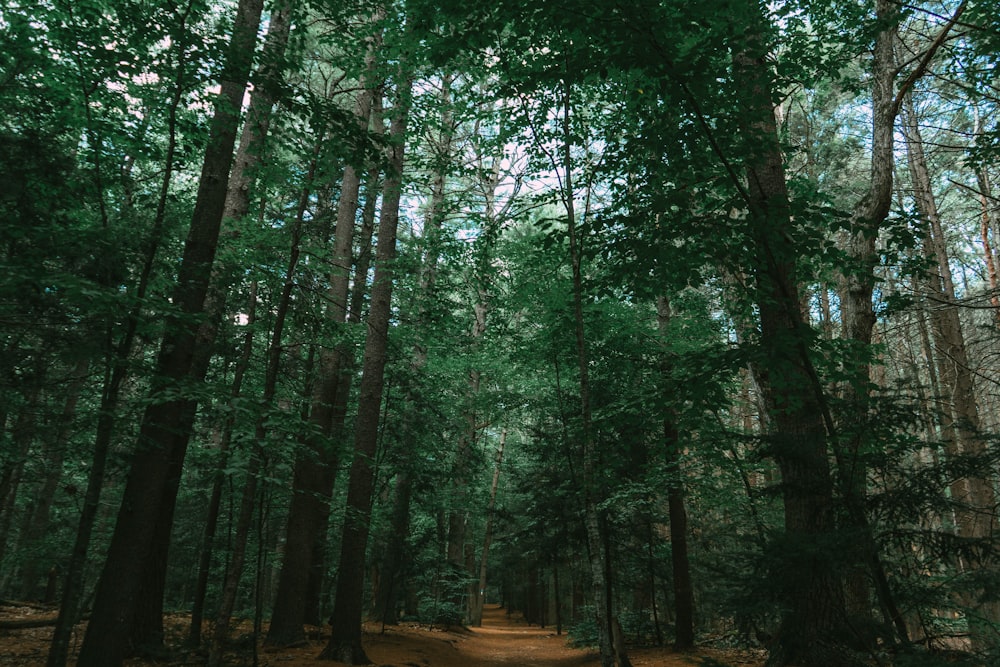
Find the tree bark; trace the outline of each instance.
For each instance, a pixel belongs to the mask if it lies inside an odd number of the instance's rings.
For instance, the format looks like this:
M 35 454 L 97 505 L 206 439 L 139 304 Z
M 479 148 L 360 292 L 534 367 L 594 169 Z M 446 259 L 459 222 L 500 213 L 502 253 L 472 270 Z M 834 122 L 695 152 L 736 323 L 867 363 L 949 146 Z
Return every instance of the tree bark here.
M 411 80 L 400 81 L 389 136 L 392 145 L 379 225 L 376 250 L 374 282 L 372 288 L 358 409 L 355 427 L 354 456 L 350 471 L 334 608 L 331 620 L 333 626 L 331 638 L 319 658 L 327 660 L 338 660 L 347 664 L 371 664 L 361 645 L 365 556 L 370 526 L 371 502 L 374 480 L 374 460 L 377 448 L 388 339 L 400 198 Z

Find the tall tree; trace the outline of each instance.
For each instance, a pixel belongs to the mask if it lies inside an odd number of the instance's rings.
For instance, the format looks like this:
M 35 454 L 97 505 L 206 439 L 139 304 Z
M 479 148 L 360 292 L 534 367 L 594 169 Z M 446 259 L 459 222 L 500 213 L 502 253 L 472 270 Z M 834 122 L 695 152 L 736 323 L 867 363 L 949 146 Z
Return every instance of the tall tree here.
M 354 359 L 350 344 L 342 341 L 330 348 L 320 350 L 318 375 L 314 387 L 309 419 L 313 429 L 306 437 L 306 447 L 296 460 L 282 566 L 271 624 L 268 631 L 267 644 L 289 645 L 304 640 L 303 624 L 309 604 L 311 574 L 315 564 L 323 560 L 317 550 L 325 533 L 338 458 L 335 439 L 339 436 L 346 410 L 350 381 L 349 369 Z M 326 303 L 326 319 L 333 324 L 341 326 L 347 321 L 354 233 L 363 167 L 349 162 L 344 168 L 334 234 L 332 264 Z M 362 147 L 366 146 L 374 99 L 379 88 L 375 80 L 375 71 L 381 39 L 380 35 L 382 10 L 377 8 L 369 22 L 375 33 L 368 38 L 364 73 L 360 76 L 354 109 L 356 137 Z M 353 285 L 355 290 L 365 290 L 362 283 Z
M 900 640 L 907 641 L 907 630 L 894 600 L 865 512 L 867 468 L 863 462 L 865 450 L 872 445 L 866 442 L 871 406 L 872 345 L 876 316 L 873 303 L 879 254 L 876 245 L 891 208 L 893 189 L 895 123 L 904 96 L 927 70 L 932 59 L 964 11 L 966 3 L 962 1 L 952 17 L 941 29 L 896 91 L 893 84 L 897 69 L 894 49 L 900 17 L 896 5 L 885 0 L 877 0 L 875 8 L 876 25 L 882 26 L 875 38 L 871 68 L 872 94 L 872 145 L 869 188 L 853 207 L 846 247 L 852 265 L 842 277 L 841 293 L 843 337 L 857 346 L 857 359 L 853 377 L 842 388 L 847 411 L 838 425 L 847 439 L 845 444 L 836 443 L 839 478 L 853 529 L 860 535 L 858 565 L 847 575 L 845 593 L 848 612 L 857 624 L 870 615 L 869 580 L 874 581 L 879 604 L 886 621 L 894 626 Z
M 221 665 L 223 647 L 228 636 L 230 623 L 243 570 L 248 539 L 254 510 L 258 505 L 258 489 L 266 458 L 266 441 L 268 433 L 268 417 L 274 414 L 279 378 L 283 360 L 285 331 L 298 279 L 297 271 L 300 259 L 304 225 L 309 201 L 312 196 L 319 155 L 326 138 L 325 132 L 321 129 L 291 225 L 291 245 L 280 295 L 274 305 L 275 311 L 259 407 L 260 413 L 256 421 L 244 486 L 241 496 L 235 533 L 231 541 L 229 569 L 223 589 L 213 633 L 213 640 L 208 662 L 211 667 Z
M 431 156 L 431 193 L 423 218 L 423 234 L 420 240 L 419 279 L 413 299 L 414 311 L 407 319 L 412 320 L 417 338 L 413 345 L 410 372 L 415 378 L 404 386 L 407 404 L 420 401 L 418 384 L 428 362 L 428 341 L 441 257 L 447 172 L 453 168 L 452 139 L 455 130 L 451 105 L 451 89 L 454 77 L 450 73 L 441 77 L 440 101 L 441 105 L 440 126 L 435 133 L 433 126 L 428 131 L 436 137 L 429 137 Z M 402 446 L 394 454 L 397 476 L 388 536 L 378 574 L 378 582 L 373 602 L 373 616 L 388 624 L 398 623 L 397 601 L 405 563 L 405 544 L 409 535 L 412 492 L 417 465 L 418 453 L 414 448 Z M 404 419 L 402 428 L 407 434 L 405 438 L 415 437 L 419 419 L 411 411 Z M 453 551 L 449 543 L 449 555 Z
M 110 450 L 115 433 L 122 393 L 130 370 L 129 360 L 133 353 L 147 296 L 153 282 L 157 256 L 165 235 L 167 211 L 179 143 L 180 107 L 191 78 L 189 25 L 195 22 L 198 14 L 192 2 L 170 11 L 165 20 L 176 26 L 176 50 L 169 51 L 167 61 L 173 68 L 166 122 L 167 140 L 164 157 L 164 165 L 152 225 L 141 247 L 142 262 L 134 292 L 135 300 L 125 319 L 124 329 L 116 340 L 114 328 L 109 325 L 104 334 L 106 353 L 104 372 L 91 466 L 89 470 L 82 512 L 79 519 L 73 552 L 66 573 L 60 610 L 48 657 L 49 667 L 60 667 L 66 662 L 72 629 L 78 619 L 83 593 L 83 579 L 89 547 L 97 515 Z
M 268 29 L 257 79 L 258 83 L 252 92 L 228 184 L 221 233 L 231 241 L 237 237 L 238 223 L 249 211 L 256 171 L 262 160 L 274 108 L 282 83 L 283 63 L 290 36 L 294 3 L 290 0 L 280 0 L 269 18 Z M 199 646 L 201 639 L 201 627 L 210 566 L 221 501 L 224 476 L 221 471 L 228 463 L 235 415 L 230 414 L 225 423 L 220 447 L 220 473 L 215 477 L 207 510 L 188 641 L 192 646 Z M 206 300 L 204 320 L 199 331 L 200 344 L 192 375 L 202 374 L 210 361 L 214 341 L 226 309 L 228 280 L 225 271 L 215 267 Z M 239 397 L 252 350 L 253 327 L 248 324 L 241 360 L 237 364 L 232 385 L 232 402 Z M 248 314 L 256 311 L 256 286 L 252 286 Z
M 210 131 L 195 207 L 173 298 L 180 312 L 172 318 L 158 357 L 154 400 L 146 410 L 112 542 L 97 589 L 93 610 L 77 665 L 120 665 L 129 651 L 139 647 L 130 646 L 145 578 L 159 574 L 147 570 L 147 564 L 156 563 L 163 567 L 169 543 L 157 542 L 157 535 L 168 535 L 189 433 L 176 431 L 190 425 L 195 401 L 184 392 L 183 381 L 190 371 L 196 340 L 198 315 L 202 312 L 216 250 L 239 120 L 238 112 L 249 76 L 263 5 L 263 0 L 242 0 L 238 5 Z
M 904 124 L 909 165 L 916 207 L 926 228 L 925 251 L 934 264 L 927 277 L 928 297 L 933 303 L 931 321 L 944 415 L 944 446 L 949 456 L 981 458 L 987 455 L 988 447 L 982 436 L 976 388 L 956 299 L 956 292 L 944 231 L 925 156 L 923 142 L 912 101 L 908 100 L 904 110 Z M 957 535 L 972 541 L 989 540 L 996 532 L 998 520 L 994 509 L 998 504 L 993 480 L 987 476 L 972 474 L 956 479 L 951 486 Z M 991 625 L 1000 622 L 1000 605 L 977 587 L 966 593 L 970 631 L 975 646 L 980 649 L 996 646 L 998 637 Z M 976 571 L 988 566 L 988 560 L 971 554 L 962 561 L 961 568 Z
M 759 317 L 760 355 L 753 370 L 763 391 L 772 429 L 767 435 L 770 452 L 780 467 L 784 516 L 785 546 L 789 555 L 783 569 L 782 599 L 785 605 L 781 626 L 769 659 L 770 665 L 836 666 L 851 662 L 835 650 L 845 612 L 843 594 L 834 566 L 823 556 L 835 534 L 833 486 L 828 447 L 829 414 L 809 348 L 810 334 L 801 314 L 790 201 L 775 119 L 773 74 L 768 63 L 770 29 L 762 8 L 749 1 L 741 6 L 741 15 L 748 23 L 742 40 L 734 46 L 733 80 L 741 113 L 739 120 L 744 152 L 741 159 L 746 185 L 737 182 L 747 209 L 749 233 L 754 255 L 750 269 Z
M 354 449 L 349 478 L 334 608 L 331 620 L 333 627 L 330 640 L 320 655 L 320 659 L 337 660 L 351 665 L 371 663 L 361 645 L 365 559 L 370 527 L 371 503 L 374 484 L 374 461 L 377 449 L 389 331 L 399 210 L 403 180 L 404 154 L 412 81 L 403 74 L 397 84 L 389 136 L 391 151 L 388 162 L 376 248 L 374 280 L 371 293 L 358 411 L 355 427 Z
M 581 425 L 582 482 L 584 486 L 584 521 L 586 529 L 591 580 L 601 657 L 602 667 L 630 667 L 630 663 L 620 642 L 615 641 L 615 619 L 613 614 L 612 589 L 608 576 L 608 566 L 605 545 L 607 538 L 599 506 L 602 500 L 600 461 L 594 431 L 591 405 L 589 359 L 585 330 L 583 305 L 585 296 L 582 271 L 583 253 L 577 220 L 574 185 L 573 137 L 571 119 L 573 83 L 567 71 L 561 83 L 561 149 L 562 185 L 559 195 L 565 212 L 572 274 L 572 299 L 575 345 L 579 384 Z
M 673 416 L 668 414 L 663 418 L 663 428 L 665 453 L 668 464 L 670 480 L 667 493 L 670 529 L 675 621 L 675 648 L 684 651 L 694 648 L 694 596 L 688 547 L 688 525 L 683 476 L 681 468 L 681 446 L 680 435 Z M 670 301 L 662 296 L 657 299 L 657 321 L 659 333 L 665 337 L 668 333 L 671 314 Z M 665 358 L 663 362 L 664 372 L 669 374 L 669 361 Z

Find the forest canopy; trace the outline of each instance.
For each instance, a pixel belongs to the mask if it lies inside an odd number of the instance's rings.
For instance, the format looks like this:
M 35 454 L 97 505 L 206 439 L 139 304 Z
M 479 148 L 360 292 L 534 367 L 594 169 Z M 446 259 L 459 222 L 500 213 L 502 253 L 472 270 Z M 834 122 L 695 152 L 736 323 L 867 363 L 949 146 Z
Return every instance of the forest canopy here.
M 993 0 L 798 0 L 430 2 L 426 0 L 6 0 L 0 21 L 0 599 L 44 602 L 59 609 L 46 664 L 110 667 L 184 651 L 221 666 L 236 618 L 254 618 L 254 637 L 268 647 L 301 644 L 310 625 L 330 628 L 320 659 L 364 665 L 363 622 L 480 625 L 486 599 L 597 649 L 603 667 L 629 667 L 628 649 L 642 645 L 758 647 L 773 666 L 996 664 L 1000 659 L 999 491 L 1000 369 L 1000 18 Z M 178 611 L 189 623 L 184 648 L 167 639 L 163 615 Z

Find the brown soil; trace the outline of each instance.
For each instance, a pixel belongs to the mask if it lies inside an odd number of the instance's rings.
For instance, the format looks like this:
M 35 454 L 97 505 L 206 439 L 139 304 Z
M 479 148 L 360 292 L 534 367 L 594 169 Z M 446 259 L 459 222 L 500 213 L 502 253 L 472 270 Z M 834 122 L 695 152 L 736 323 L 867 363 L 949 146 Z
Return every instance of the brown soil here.
M 505 610 L 496 606 L 488 606 L 485 611 L 483 628 L 432 629 L 414 624 L 404 624 L 385 628 L 375 625 L 365 626 L 364 644 L 368 657 L 381 667 L 599 667 L 601 661 L 595 652 L 568 646 L 566 636 L 556 636 L 554 629 L 526 625 L 518 615 L 508 616 Z M 0 610 L 0 665 L 15 667 L 44 666 L 51 627 L 2 629 L 7 621 L 52 617 L 52 612 L 27 606 L 2 606 Z M 760 655 L 731 651 L 701 650 L 688 654 L 679 654 L 663 648 L 631 650 L 630 657 L 634 667 L 689 667 L 702 664 L 729 665 L 733 667 L 760 667 L 764 662 Z M 317 663 L 316 658 L 327 640 L 327 636 L 314 634 L 308 646 L 276 650 L 259 649 L 256 663 L 262 667 L 314 667 L 318 664 L 340 665 L 332 662 Z M 226 665 L 253 665 L 252 643 L 235 641 L 226 661 Z M 128 667 L 145 667 L 149 665 L 204 665 L 204 655 L 187 654 L 172 660 L 155 663 L 131 660 Z M 180 641 L 186 628 L 184 615 L 175 615 L 166 619 L 171 641 Z M 250 624 L 243 624 L 234 631 L 234 637 L 249 637 Z M 76 648 L 82 636 L 81 627 L 74 638 Z

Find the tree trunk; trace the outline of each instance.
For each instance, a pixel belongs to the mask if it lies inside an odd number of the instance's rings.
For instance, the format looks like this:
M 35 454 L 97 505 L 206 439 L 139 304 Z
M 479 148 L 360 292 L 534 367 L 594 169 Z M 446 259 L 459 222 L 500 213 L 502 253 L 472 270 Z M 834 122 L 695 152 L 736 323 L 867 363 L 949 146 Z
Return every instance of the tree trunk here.
M 221 665 L 223 644 L 228 637 L 230 622 L 242 573 L 254 508 L 258 494 L 259 476 L 266 457 L 265 444 L 267 433 L 266 419 L 274 406 L 282 357 L 284 330 L 296 283 L 304 219 L 310 198 L 312 182 L 316 172 L 318 157 L 324 138 L 321 133 L 320 139 L 315 148 L 291 230 L 291 246 L 282 291 L 277 301 L 271 340 L 268 348 L 263 390 L 258 408 L 259 414 L 255 426 L 255 433 L 239 509 L 237 523 L 231 546 L 230 566 L 223 589 L 214 629 L 212 646 L 208 662 L 210 667 Z
M 321 559 L 315 548 L 322 543 L 321 535 L 326 529 L 338 458 L 332 436 L 342 423 L 345 413 L 349 380 L 347 373 L 354 355 L 346 344 L 338 344 L 333 348 L 320 349 L 319 376 L 316 381 L 309 420 L 316 434 L 307 436 L 304 451 L 296 459 L 293 475 L 292 497 L 286 531 L 285 548 L 271 622 L 266 640 L 269 645 L 293 645 L 306 640 L 303 628 L 310 599 L 315 597 L 316 583 L 313 566 Z M 344 171 L 338 206 L 326 317 L 331 323 L 341 326 L 346 322 L 352 246 L 360 185 L 359 170 L 349 164 Z M 367 137 L 375 91 L 369 77 L 361 77 L 354 111 L 358 136 Z M 366 71 L 374 67 L 379 38 L 373 38 L 366 57 Z
M 675 621 L 675 650 L 686 651 L 694 648 L 694 597 L 688 552 L 687 517 L 684 499 L 685 495 L 681 465 L 681 457 L 679 433 L 672 416 L 668 415 L 663 419 L 665 454 L 670 480 L 667 492 L 670 532 Z M 667 297 L 658 297 L 657 302 L 658 329 L 662 337 L 667 335 L 671 311 Z M 662 369 L 666 375 L 670 372 L 668 361 L 664 360 Z
M 371 253 L 375 228 L 375 215 L 379 188 L 380 168 L 377 163 L 368 173 L 366 185 L 366 198 L 361 214 L 361 227 L 358 234 L 358 250 L 354 265 L 354 274 L 346 323 L 352 327 L 358 327 L 363 320 L 364 305 L 368 291 L 368 276 L 372 258 Z M 325 583 L 328 579 L 327 549 L 328 531 L 321 529 L 313 546 L 312 564 L 307 590 L 305 619 L 307 623 L 319 625 L 324 624 L 322 606 Z M 337 390 L 331 432 L 341 433 L 347 416 L 349 398 L 356 366 L 354 351 L 345 345 L 342 354 L 341 384 Z M 381 93 L 381 88 L 374 95 L 371 114 L 373 134 L 380 137 L 384 135 Z M 328 516 L 329 510 L 328 504 L 325 508 Z M 324 517 L 323 526 L 328 521 Z
M 237 236 L 232 224 L 249 213 L 252 187 L 255 180 L 255 169 L 261 159 L 282 74 L 280 63 L 285 54 L 291 26 L 292 0 L 280 0 L 270 17 L 259 73 L 260 85 L 253 90 L 241 136 L 228 181 L 221 232 L 222 236 Z M 220 472 L 214 481 L 206 517 L 187 644 L 196 647 L 200 645 L 205 596 L 224 478 Z M 199 331 L 200 349 L 196 351 L 191 373 L 192 377 L 201 378 L 207 369 L 212 348 L 227 302 L 227 279 L 218 267 L 214 267 L 204 307 L 205 315 Z M 239 396 L 252 345 L 252 331 L 248 330 L 242 354 L 233 382 L 232 400 Z M 226 466 L 234 416 L 230 415 L 225 422 L 220 450 L 220 470 Z M 256 289 L 256 284 L 251 293 L 251 313 L 255 309 Z
M 978 190 L 978 196 L 980 207 L 980 236 L 987 276 L 987 282 L 991 296 L 990 300 L 993 310 L 995 324 L 1000 330 L 1000 273 L 998 273 L 998 258 L 996 245 L 997 239 L 997 226 L 994 221 L 993 208 L 990 203 L 994 200 L 990 176 L 985 166 L 980 165 L 975 168 Z M 978 105 L 973 103 L 975 126 L 974 131 L 977 139 L 982 136 L 981 118 Z
M 504 451 L 508 431 L 505 427 L 501 434 L 497 449 L 493 475 L 490 490 L 483 544 L 479 563 L 478 582 L 472 608 L 471 624 L 480 627 L 482 626 L 482 618 L 486 592 L 488 558 L 493 536 L 493 525 L 494 513 Z M 558 578 L 555 574 L 557 585 L 556 595 L 557 625 L 559 620 L 558 603 Z
M 593 432 L 590 396 L 589 361 L 583 316 L 582 251 L 577 229 L 572 172 L 573 173 L 571 117 L 571 83 L 567 77 L 562 83 L 562 166 L 564 174 L 560 195 L 566 214 L 571 265 L 575 342 L 575 350 L 578 364 L 582 426 L 582 452 L 583 464 L 582 479 L 584 499 L 584 525 L 587 537 L 589 567 L 602 667 L 613 667 L 616 662 L 620 662 L 613 639 L 613 625 L 610 583 L 606 576 L 604 527 L 599 506 L 604 491 L 600 488 L 599 455 Z
M 373 238 L 375 227 L 375 214 L 381 173 L 377 165 L 370 170 L 366 180 L 366 195 L 361 217 L 362 223 L 359 233 L 358 254 L 355 261 L 354 280 L 355 289 L 352 290 L 348 322 L 359 323 L 363 320 L 363 312 L 365 308 L 366 287 L 372 258 Z M 379 135 L 383 134 L 382 129 L 381 94 L 377 94 L 373 104 L 372 116 L 374 132 Z
M 928 257 L 936 262 L 936 271 L 932 270 L 927 282 L 931 298 L 936 302 L 932 308 L 931 323 L 936 345 L 938 373 L 941 389 L 948 392 L 950 399 L 942 408 L 947 411 L 944 448 L 949 456 L 984 457 L 987 453 L 987 445 L 980 433 L 980 419 L 973 378 L 958 309 L 945 238 L 923 150 L 923 144 L 912 103 L 908 99 L 903 114 L 909 164 L 917 208 L 927 228 L 925 246 Z M 951 488 L 958 536 L 970 540 L 990 539 L 997 531 L 995 480 L 984 474 L 965 477 L 952 483 Z M 977 593 L 967 596 L 966 603 L 972 610 L 968 615 L 972 644 L 979 649 L 995 647 L 999 640 L 990 625 L 1000 621 L 1000 604 L 994 601 L 980 602 Z M 959 566 L 974 572 L 990 567 L 990 562 L 970 558 Z
M 876 17 L 888 26 L 877 35 L 872 70 L 873 140 L 869 190 L 853 210 L 852 232 L 847 249 L 854 262 L 851 272 L 844 276 L 841 296 L 844 337 L 859 344 L 860 359 L 854 379 L 846 383 L 843 394 L 849 413 L 840 426 L 847 436 L 846 451 L 838 450 L 838 471 L 853 528 L 860 533 L 859 547 L 863 561 L 868 563 L 885 620 L 894 626 L 900 639 L 904 642 L 908 640 L 906 627 L 889 590 L 886 574 L 864 513 L 866 467 L 859 461 L 859 454 L 864 448 L 869 416 L 872 330 L 875 323 L 872 296 L 875 285 L 874 269 L 879 261 L 875 244 L 891 206 L 894 159 L 894 125 L 903 97 L 925 71 L 931 59 L 965 9 L 965 1 L 958 7 L 953 17 L 939 32 L 912 72 L 901 84 L 898 92 L 893 92 L 893 81 L 896 70 L 893 46 L 897 39 L 898 7 L 888 0 L 877 0 Z M 871 614 L 867 578 L 860 566 L 848 572 L 845 584 L 847 610 L 851 617 L 863 621 Z
M 410 372 L 417 376 L 427 364 L 427 350 L 424 337 L 428 325 L 427 316 L 434 298 L 441 244 L 440 239 L 444 217 L 446 170 L 451 167 L 453 127 L 450 93 L 453 76 L 445 74 L 441 84 L 441 129 L 432 149 L 434 154 L 430 199 L 424 218 L 424 232 L 422 243 L 420 278 L 415 300 L 416 306 L 412 318 L 418 338 L 413 347 Z M 404 447 L 398 453 L 398 476 L 388 539 L 382 562 L 382 584 L 378 589 L 375 601 L 375 616 L 385 624 L 398 624 L 396 603 L 402 583 L 402 571 L 405 559 L 404 548 L 410 525 L 409 516 L 412 493 L 412 448 Z M 449 529 L 448 561 L 452 563 L 453 541 L 458 532 Z M 412 387 L 403 387 L 410 400 L 416 400 Z M 462 477 L 457 473 L 453 478 L 457 485 Z M 404 423 L 404 430 L 411 429 L 410 424 Z M 358 273 L 362 270 L 359 262 Z
M 144 578 L 148 578 L 145 564 L 165 565 L 164 557 L 169 541 L 169 527 L 158 523 L 172 518 L 179 475 L 186 450 L 193 398 L 170 398 L 153 401 L 145 412 L 140 430 L 139 444 L 132 463 L 119 516 L 95 598 L 94 607 L 78 660 L 79 667 L 118 666 L 132 647 L 133 629 Z M 240 0 L 222 80 L 221 94 L 216 103 L 192 220 L 180 268 L 174 301 L 183 316 L 170 318 L 157 363 L 157 380 L 152 391 L 155 396 L 171 391 L 190 373 L 198 326 L 191 323 L 202 313 L 219 234 L 238 121 L 237 114 L 249 75 L 263 0 Z M 156 539 L 166 534 L 167 545 Z
M 501 157 L 494 155 L 488 172 L 484 167 L 482 153 L 477 158 L 484 195 L 484 222 L 483 231 L 476 254 L 474 278 L 477 297 L 474 307 L 474 322 L 472 332 L 474 344 L 485 333 L 490 305 L 490 292 L 489 288 L 494 270 L 491 264 L 493 257 L 499 222 L 504 213 L 495 210 L 496 192 L 499 185 Z M 506 427 L 502 433 L 498 450 L 488 509 L 483 548 L 478 569 L 478 582 L 474 579 L 470 582 L 469 609 L 468 621 L 473 625 L 481 626 L 485 597 L 488 553 L 492 539 L 492 524 L 496 491 L 507 433 Z M 471 417 L 469 434 L 474 437 L 476 432 L 475 417 L 474 413 Z M 477 373 L 471 378 L 475 384 L 469 387 L 478 392 L 479 378 Z M 470 578 L 476 577 L 475 570 L 469 572 Z
M 851 379 L 843 384 L 842 397 L 846 408 L 838 426 L 845 439 L 845 443 L 835 443 L 838 481 L 848 508 L 848 524 L 857 535 L 855 563 L 848 565 L 844 583 L 845 604 L 849 622 L 858 628 L 871 626 L 871 581 L 875 582 L 875 590 L 886 622 L 894 627 L 900 640 L 908 641 L 907 629 L 889 588 L 887 576 L 865 511 L 867 469 L 860 457 L 867 448 L 870 415 L 873 332 L 876 320 L 873 304 L 875 273 L 879 260 L 876 241 L 891 208 L 893 189 L 895 119 L 898 111 L 893 89 L 895 66 L 894 45 L 898 38 L 896 34 L 898 8 L 888 0 L 877 0 L 876 17 L 887 25 L 876 37 L 872 66 L 872 154 L 870 166 L 870 188 L 854 207 L 846 250 L 852 261 L 851 270 L 841 277 L 841 294 L 843 336 L 858 347 Z M 858 637 L 867 649 L 875 648 L 871 641 Z
M 425 217 L 424 252 L 419 297 L 419 320 L 425 316 L 427 305 L 433 297 L 441 242 L 441 231 L 445 213 L 446 170 L 451 166 L 453 149 L 454 125 L 451 97 L 452 74 L 442 78 L 440 103 L 442 107 L 439 134 L 433 143 L 434 161 L 429 205 Z M 448 515 L 448 528 L 446 557 L 450 570 L 449 583 L 451 587 L 448 602 L 450 613 L 462 609 L 461 620 L 467 620 L 468 605 L 465 596 L 465 582 L 470 576 L 465 567 L 466 528 L 468 521 L 468 461 L 477 436 L 476 416 L 471 406 L 465 412 L 466 428 L 459 438 L 450 480 L 452 488 L 451 505 Z M 479 391 L 479 372 L 474 369 L 470 372 L 468 394 L 470 405 Z M 474 346 L 485 330 L 485 310 L 480 318 L 478 310 L 472 330 Z M 417 362 L 422 366 L 426 358 L 426 350 L 421 347 L 417 351 Z M 449 618 L 448 622 L 458 622 L 457 618 Z
M 390 521 L 390 532 L 382 561 L 381 573 L 382 577 L 374 601 L 375 606 L 373 616 L 384 625 L 398 625 L 398 602 L 403 585 L 403 572 L 405 560 L 405 542 L 410 528 L 410 509 L 412 497 L 412 480 L 410 471 L 404 470 L 397 475 L 394 501 Z
M 201 630 L 214 542 L 224 485 L 226 478 L 224 471 L 229 461 L 229 452 L 235 420 L 235 410 L 231 409 L 222 427 L 221 441 L 218 449 L 219 465 L 215 475 L 207 509 L 199 560 L 187 645 L 197 649 L 201 644 Z M 246 329 L 240 356 L 236 363 L 230 397 L 230 408 L 235 408 L 235 402 L 242 392 L 243 380 L 248 369 L 253 349 L 254 329 L 256 323 L 257 283 L 253 282 L 251 287 L 248 299 Z
M 47 449 L 49 453 L 45 457 L 47 472 L 35 495 L 38 503 L 26 515 L 22 531 L 21 544 L 27 549 L 32 549 L 41 542 L 48 531 L 52 504 L 63 473 L 63 464 L 80 396 L 88 375 L 91 364 L 89 357 L 78 361 L 70 376 L 70 383 L 66 393 L 62 412 L 53 438 Z M 21 578 L 21 599 L 34 599 L 38 591 L 38 579 L 42 568 L 48 569 L 46 560 L 35 556 L 24 563 Z
M 808 348 L 808 332 L 802 320 L 795 264 L 797 253 L 790 235 L 793 229 L 788 193 L 772 104 L 773 94 L 763 28 L 749 29 L 747 38 L 734 56 L 734 78 L 743 106 L 740 120 L 746 154 L 745 165 L 747 187 L 740 186 L 748 208 L 756 258 L 752 270 L 760 323 L 761 361 L 754 363 L 754 372 L 762 389 L 771 422 L 770 449 L 781 471 L 785 526 L 785 539 L 797 554 L 787 559 L 778 583 L 786 607 L 768 664 L 805 667 L 833 667 L 846 662 L 831 649 L 837 645 L 845 612 L 841 584 L 824 554 L 835 530 L 832 480 L 827 448 L 828 413 Z
M 375 262 L 375 274 L 372 288 L 358 409 L 355 427 L 354 456 L 350 471 L 334 608 L 331 620 L 333 626 L 331 639 L 319 658 L 329 660 L 338 660 L 347 664 L 371 664 L 361 645 L 361 628 L 363 609 L 363 587 L 374 476 L 374 460 L 377 448 L 388 339 L 394 271 L 392 264 L 395 257 L 406 131 L 411 81 L 400 81 L 390 131 L 391 150 L 379 225 Z
M 256 179 L 256 170 L 263 156 L 264 145 L 268 135 L 274 106 L 278 99 L 283 75 L 282 61 L 285 57 L 290 33 L 293 9 L 298 0 L 276 0 L 274 9 L 270 14 L 265 42 L 253 92 L 250 99 L 242 132 L 227 189 L 224 218 L 238 220 L 249 213 L 253 186 Z
M 980 191 L 981 226 L 980 231 L 989 289 L 991 294 L 990 301 L 994 311 L 994 319 L 997 327 L 1000 328 L 1000 281 L 998 277 L 997 256 L 993 246 L 996 239 L 993 235 L 993 230 L 995 226 L 992 221 L 993 216 L 990 201 L 994 199 L 989 175 L 985 168 L 981 167 L 976 170 L 978 184 Z

